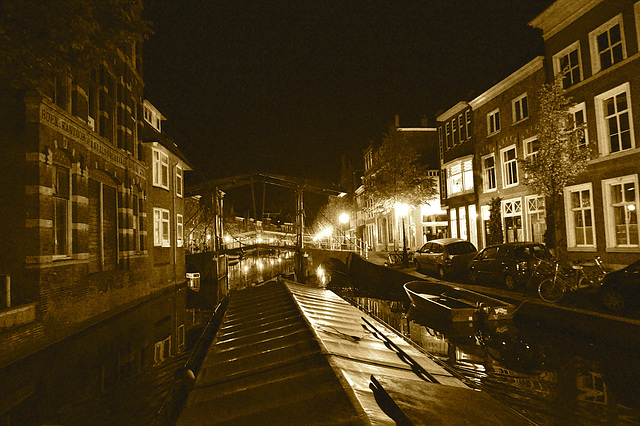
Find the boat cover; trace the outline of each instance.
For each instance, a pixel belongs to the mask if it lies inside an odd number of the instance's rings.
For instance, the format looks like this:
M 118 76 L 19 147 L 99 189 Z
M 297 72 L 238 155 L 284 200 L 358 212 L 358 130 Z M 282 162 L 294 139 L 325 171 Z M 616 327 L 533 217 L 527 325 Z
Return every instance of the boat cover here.
M 309 287 L 289 281 L 282 280 L 232 293 L 222 325 L 206 356 L 177 424 L 181 425 L 244 424 L 250 425 L 279 424 L 324 424 L 328 425 L 351 424 L 529 424 L 525 419 L 487 394 L 468 387 L 428 355 L 407 342 L 390 329 L 345 301 L 330 290 Z

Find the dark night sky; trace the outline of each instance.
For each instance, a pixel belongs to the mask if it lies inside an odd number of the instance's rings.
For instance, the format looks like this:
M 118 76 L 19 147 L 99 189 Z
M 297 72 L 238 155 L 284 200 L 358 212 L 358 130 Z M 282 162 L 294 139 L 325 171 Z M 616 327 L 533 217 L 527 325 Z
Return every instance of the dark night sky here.
M 426 115 L 433 126 L 435 114 L 462 100 L 469 100 L 543 52 L 538 32 L 525 24 L 550 4 L 551 0 L 441 0 L 405 1 L 353 0 L 331 1 L 279 0 L 192 0 L 183 2 L 145 0 L 146 17 L 154 22 L 154 34 L 144 46 L 146 97 L 168 117 L 164 127 L 199 171 L 194 176 L 221 177 L 254 172 L 275 173 L 337 183 L 342 152 L 360 153 L 368 141 L 379 138 L 397 113 L 403 126 L 418 125 L 420 115 Z

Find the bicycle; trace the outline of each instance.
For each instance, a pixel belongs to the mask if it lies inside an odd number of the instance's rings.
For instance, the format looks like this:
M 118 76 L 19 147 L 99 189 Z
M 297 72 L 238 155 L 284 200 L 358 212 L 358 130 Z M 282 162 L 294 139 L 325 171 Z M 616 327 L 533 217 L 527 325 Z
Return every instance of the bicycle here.
M 574 263 L 571 267 L 573 272 L 570 276 L 561 272 L 561 266 L 559 262 L 554 262 L 554 269 L 553 276 L 542 281 L 538 287 L 538 293 L 542 300 L 553 303 L 560 301 L 566 292 L 571 291 L 576 291 L 581 289 L 596 288 L 601 284 L 606 272 L 603 267 L 600 257 L 595 257 L 595 263 L 601 271 L 595 275 L 593 279 L 584 272 L 584 265 Z

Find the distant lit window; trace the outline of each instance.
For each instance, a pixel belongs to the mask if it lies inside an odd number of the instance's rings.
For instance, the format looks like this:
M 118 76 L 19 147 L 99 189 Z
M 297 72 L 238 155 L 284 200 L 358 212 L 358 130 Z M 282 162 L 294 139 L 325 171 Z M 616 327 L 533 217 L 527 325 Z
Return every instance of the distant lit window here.
M 502 159 L 503 181 L 503 186 L 506 187 L 513 186 L 518 184 L 518 174 L 517 161 L 516 150 L 515 145 L 502 150 L 501 153 Z
M 169 190 L 169 160 L 168 155 L 161 151 L 153 148 L 153 185 L 159 187 Z
M 448 195 L 454 195 L 460 193 L 471 191 L 473 190 L 473 170 L 472 159 L 468 159 L 464 160 L 458 161 L 446 166 L 447 186 L 447 191 Z
M 581 136 L 578 143 L 579 146 L 586 146 L 588 143 L 588 130 L 586 126 L 586 110 L 585 103 L 583 102 L 576 105 L 569 110 L 570 117 L 569 128 L 573 129 L 581 127 Z
M 176 166 L 176 185 L 175 189 L 177 197 L 183 197 L 183 170 L 180 166 Z
M 154 216 L 154 246 L 170 247 L 170 214 L 169 210 L 158 208 L 153 208 Z
M 524 139 L 523 144 L 525 151 L 525 155 L 526 157 L 537 156 L 540 146 L 540 145 L 539 141 L 537 137 L 531 137 L 533 138 Z
M 636 248 L 640 246 L 640 242 L 637 213 L 640 206 L 638 202 L 638 182 L 637 175 L 630 175 L 628 176 L 616 178 L 603 181 L 604 199 L 606 227 L 607 247 L 631 247 Z
M 633 130 L 631 116 L 631 109 L 630 88 L 629 83 L 625 83 L 600 95 L 596 96 L 595 101 L 596 113 L 599 137 L 597 138 L 603 142 L 600 146 L 600 152 L 605 155 L 632 149 L 635 145 L 633 135 Z
M 181 214 L 177 214 L 176 219 L 176 223 L 177 243 L 177 247 L 183 247 L 183 217 Z
M 495 158 L 494 154 L 492 154 L 482 158 L 482 162 L 484 182 L 484 191 L 491 191 L 496 189 L 496 177 Z
M 564 188 L 564 199 L 566 215 L 567 247 L 595 247 L 595 233 L 593 205 L 591 183 Z

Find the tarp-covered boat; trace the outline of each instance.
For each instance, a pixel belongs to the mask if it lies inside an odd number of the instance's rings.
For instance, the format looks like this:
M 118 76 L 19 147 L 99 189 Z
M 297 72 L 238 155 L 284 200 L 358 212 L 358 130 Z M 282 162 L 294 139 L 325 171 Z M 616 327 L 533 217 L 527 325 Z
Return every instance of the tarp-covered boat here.
M 404 283 L 404 289 L 415 306 L 428 312 L 435 313 L 442 317 L 454 322 L 468 322 L 476 320 L 499 320 L 512 318 L 517 306 L 513 304 L 488 296 L 469 290 L 442 283 L 421 280 Z

